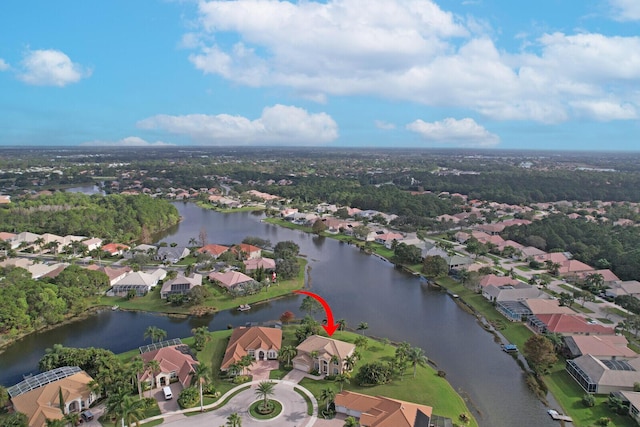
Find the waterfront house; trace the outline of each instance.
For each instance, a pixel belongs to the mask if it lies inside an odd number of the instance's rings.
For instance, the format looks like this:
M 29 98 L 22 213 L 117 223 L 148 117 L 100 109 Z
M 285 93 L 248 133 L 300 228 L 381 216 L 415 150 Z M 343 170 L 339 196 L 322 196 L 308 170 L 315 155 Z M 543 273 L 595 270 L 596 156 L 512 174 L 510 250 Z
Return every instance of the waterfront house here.
M 238 271 L 228 271 L 226 272 L 214 272 L 210 273 L 208 277 L 210 281 L 214 282 L 221 286 L 230 290 L 235 288 L 244 287 L 247 283 L 256 281 L 254 279 L 247 275 Z
M 181 274 L 180 274 L 175 278 L 164 283 L 163 283 L 160 294 L 162 300 L 171 295 L 188 295 L 194 287 L 202 285 L 202 275 L 195 273 L 187 277 Z
M 193 354 L 189 346 L 183 344 L 169 345 L 172 341 L 163 342 L 141 349 L 141 357 L 146 366 L 151 360 L 155 360 L 159 362 L 159 371 L 153 372 L 148 369 L 140 376 L 140 381 L 147 384 L 150 388 L 167 386 L 173 382 L 178 382 L 184 387 L 188 387 L 191 383 L 191 375 L 195 368 L 199 363 Z
M 622 335 L 572 335 L 564 338 L 565 355 L 569 358 L 574 358 L 589 354 L 601 359 L 612 358 L 635 358 L 639 355 L 628 347 L 628 340 Z
M 235 255 L 241 255 L 243 259 L 256 259 L 262 256 L 261 248 L 248 244 L 242 243 L 232 247 L 231 250 Z
M 298 352 L 297 356 L 293 360 L 293 367 L 304 372 L 311 372 L 316 371 L 325 375 L 336 375 L 345 372 L 345 358 L 352 355 L 356 348 L 353 344 L 317 335 L 312 335 L 296 347 Z
M 104 273 L 108 276 L 110 286 L 115 285 L 119 280 L 123 279 L 126 275 L 132 271 L 131 267 L 128 266 L 116 268 L 108 266 L 101 266 L 94 264 L 85 267 L 89 270 L 100 271 Z
M 640 358 L 626 359 L 610 358 L 602 360 L 592 355 L 588 354 L 566 361 L 566 370 L 574 379 L 587 393 L 602 394 L 606 394 L 617 391 L 633 391 L 635 383 L 640 383 Z
M 530 298 L 540 298 L 545 294 L 537 288 L 522 282 L 517 282 L 516 284 L 510 285 L 488 285 L 482 289 L 482 295 L 488 300 L 493 302 L 508 301 L 523 301 Z
M 242 262 L 245 266 L 245 272 L 250 273 L 261 268 L 266 271 L 274 271 L 276 268 L 276 264 L 274 259 L 270 258 L 265 258 L 261 257 L 259 258 L 249 259 Z
M 43 427 L 47 425 L 47 420 L 62 420 L 65 415 L 71 412 L 79 412 L 89 408 L 92 403 L 99 397 L 91 389 L 90 384 L 94 379 L 78 367 L 67 367 L 58 368 L 25 378 L 25 380 L 7 389 L 15 410 L 26 415 L 29 427 Z M 60 395 L 65 409 L 61 410 L 60 397 Z
M 381 396 L 370 396 L 349 391 L 343 391 L 337 393 L 334 401 L 337 413 L 339 413 L 357 418 L 361 427 L 426 427 L 431 426 L 432 407 L 415 403 L 393 399 Z
M 137 296 L 143 296 L 145 295 L 162 280 L 166 277 L 167 272 L 162 269 L 157 269 L 149 273 L 141 271 L 129 273 L 112 287 L 112 293 L 116 295 L 126 295 L 130 290 L 134 290 Z
M 266 360 L 277 360 L 282 343 L 282 330 L 278 328 L 274 328 L 255 326 L 250 327 L 239 327 L 234 329 L 228 343 L 220 368 L 223 371 L 227 371 L 233 365 L 240 361 L 246 355 L 251 356 L 255 361 Z
M 558 333 L 564 335 L 615 335 L 614 328 L 588 322 L 585 318 L 579 315 L 571 314 L 540 314 L 535 316 L 531 316 L 528 320 L 528 324 L 535 332 L 542 333 L 548 332 L 553 333 Z

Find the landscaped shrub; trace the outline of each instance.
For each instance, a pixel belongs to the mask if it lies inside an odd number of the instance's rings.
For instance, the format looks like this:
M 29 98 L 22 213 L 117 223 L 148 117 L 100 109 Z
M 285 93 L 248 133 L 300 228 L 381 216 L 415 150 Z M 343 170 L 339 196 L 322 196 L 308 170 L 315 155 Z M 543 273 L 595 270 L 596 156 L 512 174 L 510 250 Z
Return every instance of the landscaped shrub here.
M 593 395 L 589 394 L 585 394 L 582 399 L 582 403 L 587 407 L 593 407 L 595 404 L 595 398 Z
M 182 390 L 178 399 L 178 403 L 182 409 L 195 407 L 199 402 L 199 390 L 195 387 L 189 387 Z
M 611 421 L 611 419 L 607 417 L 602 417 L 596 421 L 597 426 L 601 426 L 605 427 L 609 425 Z

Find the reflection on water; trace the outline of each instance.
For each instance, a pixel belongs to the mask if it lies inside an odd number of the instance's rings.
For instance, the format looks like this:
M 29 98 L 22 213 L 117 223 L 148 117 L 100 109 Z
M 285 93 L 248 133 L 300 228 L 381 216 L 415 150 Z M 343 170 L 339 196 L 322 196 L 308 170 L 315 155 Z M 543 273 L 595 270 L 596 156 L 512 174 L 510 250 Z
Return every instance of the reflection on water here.
M 437 363 L 438 369 L 444 370 L 453 386 L 470 399 L 481 426 L 497 427 L 519 425 L 526 419 L 526 425 L 555 426 L 546 413 L 543 406 L 527 388 L 522 371 L 511 357 L 500 350 L 493 337 L 477 325 L 475 317 L 460 309 L 448 295 L 425 286 L 420 279 L 393 268 L 390 263 L 356 250 L 353 246 L 333 240 L 259 222 L 261 215 L 249 213 L 222 214 L 198 208 L 194 205 L 176 203 L 184 221 L 161 236 L 158 240 L 185 245 L 204 228 L 210 243 L 239 243 L 248 235 L 270 240 L 275 245 L 278 241 L 291 240 L 297 242 L 312 268 L 313 291 L 323 296 L 331 306 L 335 319 L 344 318 L 351 328 L 363 321 L 369 324 L 368 335 L 388 337 L 394 341 L 407 341 L 424 349 L 429 358 Z M 291 310 L 299 317 L 303 315 L 299 310 L 301 296 L 292 295 L 274 301 L 254 305 L 248 312 L 226 311 L 202 318 L 178 318 L 142 313 L 104 311 L 81 321 L 26 338 L 0 355 L 0 384 L 9 385 L 20 380 L 22 374 L 35 370 L 39 359 L 47 348 L 58 342 L 68 346 L 102 346 L 120 352 L 145 344 L 143 331 L 151 324 L 168 331 L 168 338 L 189 336 L 192 328 L 207 325 L 211 330 L 243 325 L 247 322 L 277 319 L 284 311 Z

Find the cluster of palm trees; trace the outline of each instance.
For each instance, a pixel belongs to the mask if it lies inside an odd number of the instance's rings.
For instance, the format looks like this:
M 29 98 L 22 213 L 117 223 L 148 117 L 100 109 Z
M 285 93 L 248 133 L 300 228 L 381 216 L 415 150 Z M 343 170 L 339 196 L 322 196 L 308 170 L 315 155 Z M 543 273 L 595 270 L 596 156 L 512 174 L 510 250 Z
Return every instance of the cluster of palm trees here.
M 167 332 L 155 326 L 150 326 L 145 330 L 144 335 L 144 339 L 150 338 L 152 343 L 159 342 L 163 341 L 167 336 Z
M 413 367 L 413 377 L 415 378 L 418 365 L 419 366 L 424 366 L 428 363 L 428 359 L 424 352 L 423 348 L 416 347 L 412 347 L 408 342 L 403 342 L 396 347 L 395 359 L 396 365 L 403 366 L 407 363 Z
M 247 354 L 241 357 L 238 361 L 234 363 L 229 366 L 229 371 L 235 375 L 239 374 L 244 376 L 246 372 L 250 372 L 249 367 L 254 363 L 254 357 Z

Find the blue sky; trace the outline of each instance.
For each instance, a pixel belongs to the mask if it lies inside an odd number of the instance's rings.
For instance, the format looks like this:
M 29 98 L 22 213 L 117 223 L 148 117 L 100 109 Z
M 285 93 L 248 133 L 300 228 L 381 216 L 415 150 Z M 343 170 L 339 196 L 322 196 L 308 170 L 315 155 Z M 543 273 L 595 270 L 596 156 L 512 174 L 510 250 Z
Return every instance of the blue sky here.
M 0 4 L 0 145 L 83 145 L 92 146 L 197 145 L 271 145 L 347 147 L 465 147 L 513 149 L 640 150 L 640 0 L 540 0 L 525 2 L 507 0 L 352 0 L 301 1 L 241 0 L 236 1 L 124 0 L 20 0 Z

